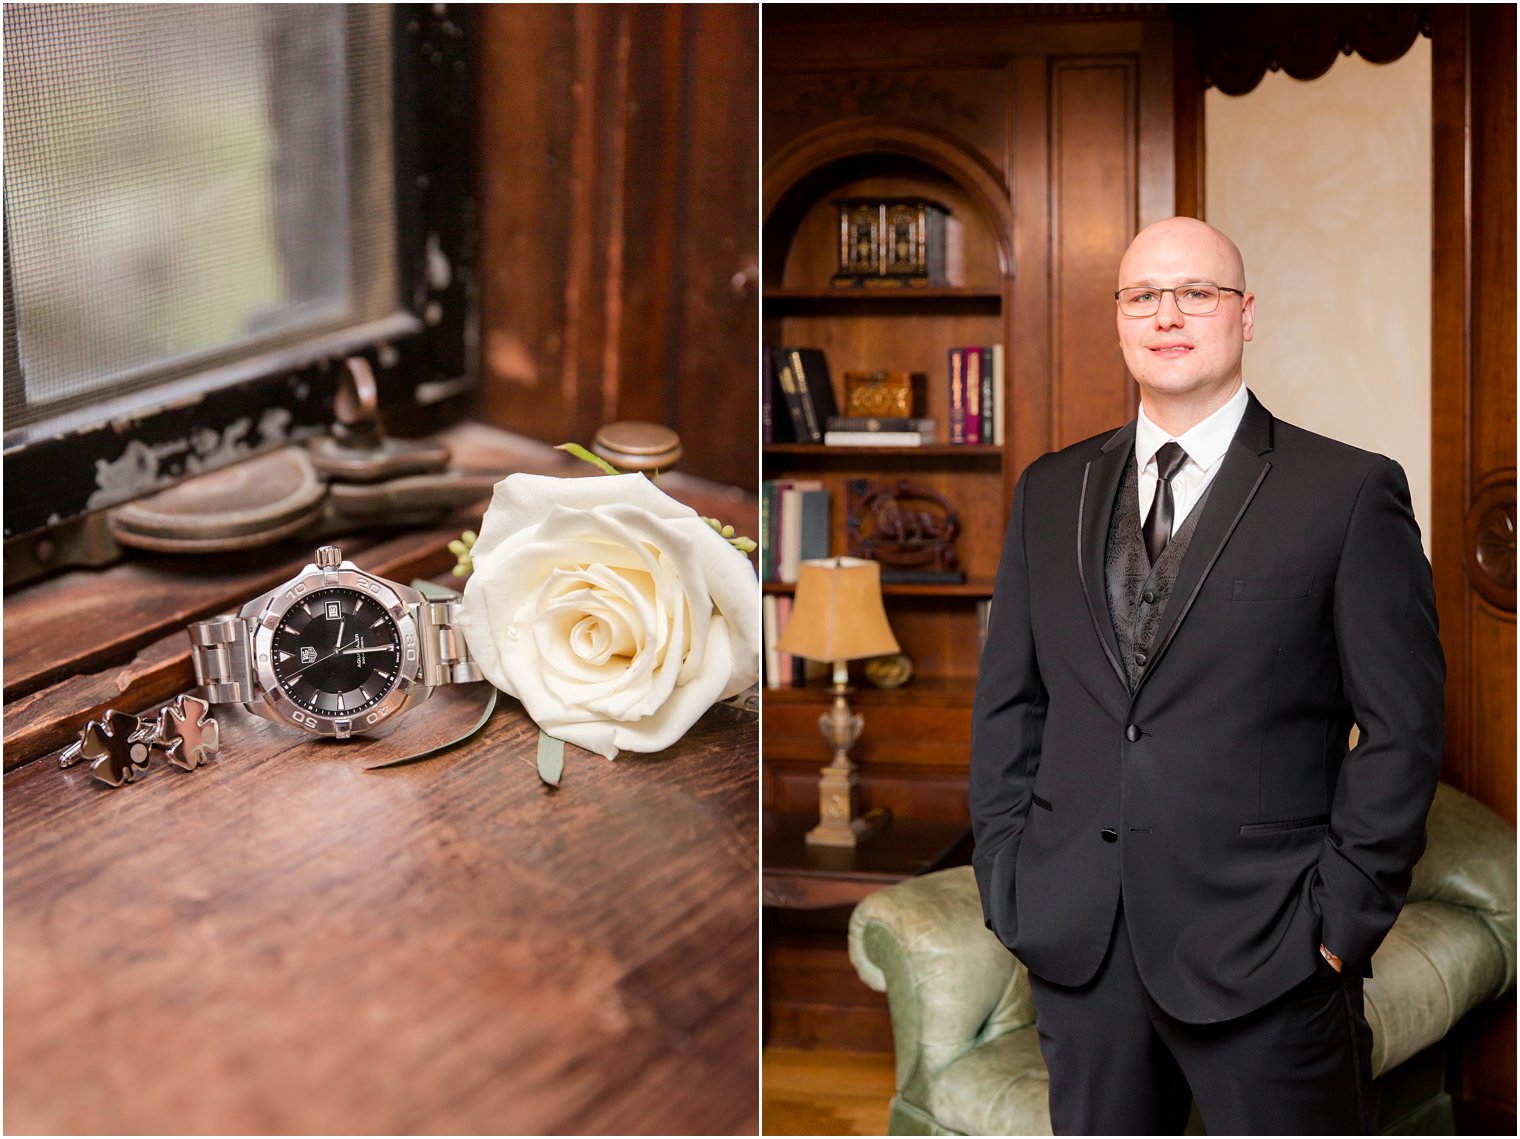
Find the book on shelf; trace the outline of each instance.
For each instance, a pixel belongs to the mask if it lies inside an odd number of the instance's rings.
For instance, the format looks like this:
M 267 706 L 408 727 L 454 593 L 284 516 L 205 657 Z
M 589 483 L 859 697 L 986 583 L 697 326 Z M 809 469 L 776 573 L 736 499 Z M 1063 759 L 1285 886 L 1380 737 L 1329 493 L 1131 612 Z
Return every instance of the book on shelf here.
M 826 421 L 824 444 L 831 446 L 917 446 L 935 442 L 936 421 L 930 417 L 830 416 Z
M 830 492 L 820 487 L 816 489 L 806 489 L 800 495 L 800 544 L 798 550 L 798 562 L 829 557 Z
M 777 689 L 788 687 L 802 688 L 829 675 L 829 662 L 814 662 L 782 652 L 777 647 L 791 617 L 794 599 L 784 595 L 766 595 L 762 600 L 763 646 L 763 674 L 766 688 Z
M 777 610 L 776 632 L 778 640 L 784 634 L 791 615 L 792 597 L 782 595 L 775 598 Z M 791 686 L 795 662 L 792 654 L 778 651 L 778 668 L 777 673 L 778 687 Z
M 927 433 L 907 431 L 895 432 L 878 431 L 866 432 L 844 431 L 826 431 L 824 437 L 824 445 L 837 447 L 888 446 L 922 446 L 934 442 L 933 431 Z
M 777 519 L 777 507 L 774 480 L 767 480 L 762 483 L 759 504 L 760 553 L 759 562 L 760 578 L 762 582 L 775 580 L 775 523 Z
M 774 350 L 776 373 L 791 420 L 797 442 L 822 444 L 823 426 L 829 416 L 838 415 L 838 408 L 824 352 L 815 348 L 784 347 Z
M 961 348 L 952 348 L 949 353 L 949 443 L 954 444 L 963 444 L 967 442 L 966 433 L 966 389 L 965 350 Z
M 962 346 L 949 349 L 949 442 L 953 444 L 1003 445 L 1005 432 L 1004 395 L 1005 386 L 1003 345 Z
M 982 367 L 981 350 L 977 347 L 966 347 L 964 352 L 965 396 L 965 441 L 969 446 L 983 442 L 982 431 Z
M 821 432 L 815 433 L 816 423 L 813 419 L 811 410 L 801 392 L 785 348 L 768 350 L 777 386 L 781 394 L 781 401 L 786 409 L 792 439 L 798 442 L 813 443 L 821 441 Z
M 996 411 L 993 420 L 993 443 L 998 446 L 1003 446 L 1005 442 L 1006 416 L 1003 412 L 1005 396 L 1005 360 L 1004 345 L 995 343 L 992 347 L 993 359 L 993 407 Z
M 820 480 L 795 480 L 781 479 L 762 482 L 760 499 L 762 539 L 760 565 L 762 581 L 795 583 L 800 562 L 805 559 L 827 557 L 829 552 L 829 511 L 830 495 Z
M 826 420 L 825 431 L 846 432 L 903 432 L 928 433 L 932 438 L 937 426 L 936 421 L 933 417 L 879 416 L 831 416 Z
M 981 417 L 979 436 L 979 442 L 986 444 L 993 444 L 995 429 L 994 420 L 994 368 L 993 347 L 987 346 L 977 349 L 980 360 L 980 376 L 981 396 L 980 401 Z
M 766 687 L 775 689 L 780 687 L 780 655 L 776 647 L 779 636 L 779 615 L 778 598 L 773 595 L 765 595 L 762 599 L 762 617 L 764 652 L 764 667 Z
M 991 608 L 992 602 L 990 598 L 983 598 L 978 600 L 976 609 L 978 644 L 978 656 L 980 656 L 986 645 L 990 623 Z

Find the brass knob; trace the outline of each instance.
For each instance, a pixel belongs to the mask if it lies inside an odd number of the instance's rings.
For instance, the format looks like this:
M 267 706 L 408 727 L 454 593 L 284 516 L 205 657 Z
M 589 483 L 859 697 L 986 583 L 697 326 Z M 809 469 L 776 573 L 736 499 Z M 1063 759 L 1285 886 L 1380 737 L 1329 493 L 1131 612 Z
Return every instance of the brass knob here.
M 603 425 L 593 438 L 592 451 L 621 470 L 631 471 L 668 470 L 681 458 L 683 451 L 678 434 L 670 428 L 658 424 L 636 421 L 621 421 Z

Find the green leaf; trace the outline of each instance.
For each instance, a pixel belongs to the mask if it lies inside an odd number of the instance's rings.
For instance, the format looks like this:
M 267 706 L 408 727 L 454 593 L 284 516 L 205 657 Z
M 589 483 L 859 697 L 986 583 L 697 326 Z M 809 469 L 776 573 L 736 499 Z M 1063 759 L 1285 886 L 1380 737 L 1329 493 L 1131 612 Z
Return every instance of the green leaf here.
M 595 466 L 606 474 L 615 475 L 621 473 L 607 461 L 594 454 L 581 445 L 572 443 L 565 443 L 556 446 L 556 449 L 564 451 L 578 458 Z
M 498 690 L 493 686 L 488 686 L 490 693 L 482 715 L 474 725 L 461 735 L 444 743 L 422 751 L 371 766 L 367 770 L 373 771 L 433 758 L 467 741 L 477 734 L 487 723 L 494 711 L 497 703 Z
M 537 749 L 537 767 L 540 778 L 546 784 L 553 787 L 559 787 L 564 765 L 564 742 L 540 730 Z
M 458 599 L 461 595 L 456 591 L 422 579 L 414 579 L 410 585 L 429 600 L 451 600 Z

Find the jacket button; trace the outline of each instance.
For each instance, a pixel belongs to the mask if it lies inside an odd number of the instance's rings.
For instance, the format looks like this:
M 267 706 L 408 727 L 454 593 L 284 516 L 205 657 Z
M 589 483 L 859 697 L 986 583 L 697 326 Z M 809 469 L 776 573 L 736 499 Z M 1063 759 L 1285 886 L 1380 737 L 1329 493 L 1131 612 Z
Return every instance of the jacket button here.
M 1141 732 L 1137 725 L 1133 724 L 1129 724 L 1125 729 L 1125 736 L 1128 741 L 1133 742 L 1137 742 L 1140 738 Z
M 1140 666 L 1147 665 L 1148 657 L 1145 651 L 1136 651 L 1134 655 L 1135 663 Z
M 1118 840 L 1118 834 L 1114 829 L 1106 828 L 1101 831 L 1101 838 L 1106 842 L 1113 843 Z
M 1156 600 L 1156 593 L 1152 590 L 1145 590 L 1142 595 L 1142 600 L 1147 604 L 1154 604 Z

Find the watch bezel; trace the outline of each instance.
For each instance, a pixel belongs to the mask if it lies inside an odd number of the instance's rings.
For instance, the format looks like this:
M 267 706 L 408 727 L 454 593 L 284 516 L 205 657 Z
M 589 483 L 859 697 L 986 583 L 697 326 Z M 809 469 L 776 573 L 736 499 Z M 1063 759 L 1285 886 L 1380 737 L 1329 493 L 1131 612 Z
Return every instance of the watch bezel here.
M 296 577 L 249 604 L 242 613 L 252 630 L 252 669 L 261 700 L 248 706 L 262 716 L 314 734 L 343 738 L 371 731 L 431 695 L 431 689 L 420 684 L 420 638 L 411 606 L 421 601 L 420 593 L 361 570 L 349 561 L 334 568 L 320 568 L 311 563 Z M 400 640 L 401 662 L 394 683 L 376 706 L 363 713 L 329 716 L 307 710 L 294 701 L 274 671 L 272 660 L 274 634 L 290 608 L 317 589 L 348 588 L 376 600 L 395 623 Z

